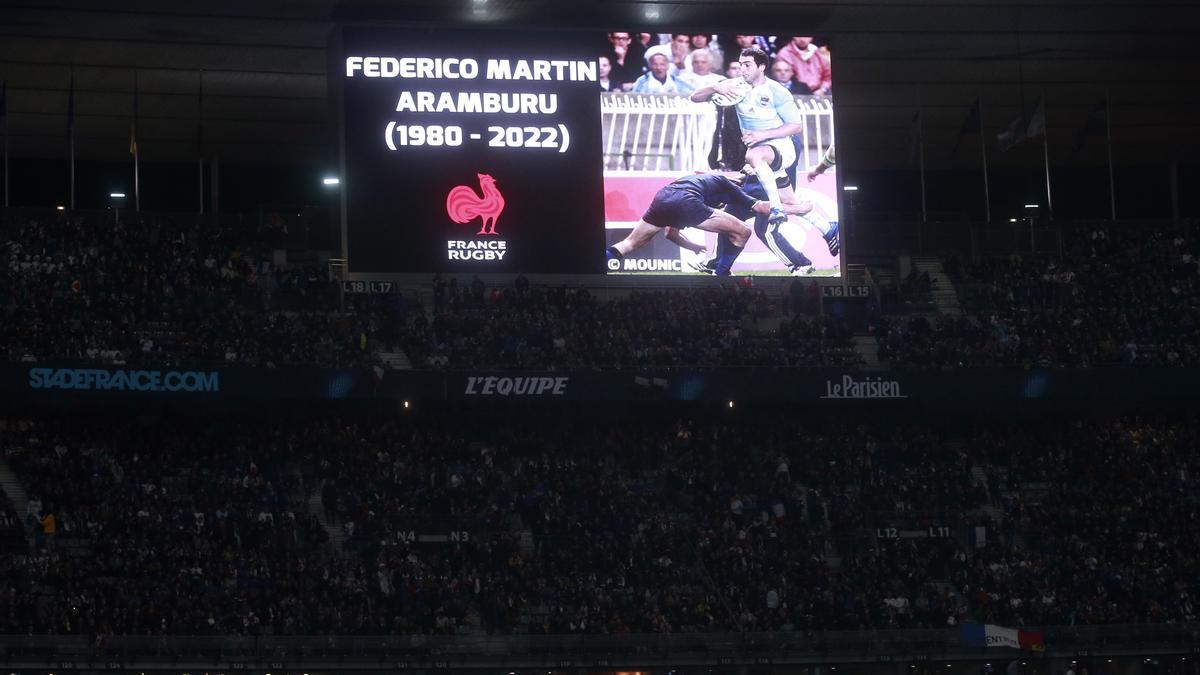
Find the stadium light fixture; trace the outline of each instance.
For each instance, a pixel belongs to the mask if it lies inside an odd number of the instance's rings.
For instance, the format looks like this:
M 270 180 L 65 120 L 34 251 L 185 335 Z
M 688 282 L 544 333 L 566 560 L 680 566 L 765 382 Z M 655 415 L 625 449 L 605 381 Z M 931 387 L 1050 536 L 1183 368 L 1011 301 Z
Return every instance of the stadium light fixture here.
M 1010 223 L 1014 223 L 1018 222 L 1018 219 L 1016 218 L 1010 218 L 1009 221 Z
M 335 176 L 327 176 L 322 178 L 322 184 L 326 186 L 336 186 L 340 184 L 340 179 Z
M 470 12 L 471 18 L 477 21 L 489 21 L 497 18 L 496 13 L 489 8 L 489 0 L 471 0 L 470 4 Z
M 1026 204 L 1025 203 L 1024 208 L 1029 209 L 1038 209 L 1040 205 L 1036 204 Z
M 126 195 L 124 192 L 113 192 L 109 194 L 112 201 L 111 207 L 112 207 L 114 211 L 116 225 L 120 225 L 120 207 Z
M 847 185 L 843 187 L 843 190 L 847 192 L 853 192 L 858 191 L 858 187 L 855 185 Z
M 56 210 L 61 211 L 65 211 L 65 206 L 61 205 L 57 205 L 59 206 L 56 206 Z

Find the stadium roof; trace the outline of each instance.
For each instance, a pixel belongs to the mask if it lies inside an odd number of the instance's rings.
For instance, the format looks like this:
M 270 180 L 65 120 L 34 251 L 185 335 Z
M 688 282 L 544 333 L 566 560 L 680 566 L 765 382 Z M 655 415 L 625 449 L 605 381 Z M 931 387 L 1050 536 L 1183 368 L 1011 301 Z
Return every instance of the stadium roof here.
M 1070 152 L 1091 107 L 1109 91 L 1113 107 L 1114 144 L 1123 161 L 1155 162 L 1193 156 L 1200 142 L 1200 70 L 1194 44 L 1200 35 L 1200 2 L 1151 2 L 874 0 L 850 2 L 676 0 L 672 3 L 611 0 L 301 0 L 297 1 L 231 0 L 193 2 L 52 0 L 0 3 L 0 79 L 6 80 L 13 156 L 63 158 L 69 81 L 76 81 L 77 153 L 83 159 L 126 158 L 135 76 L 140 90 L 139 146 L 146 161 L 195 159 L 202 70 L 204 138 L 210 154 L 233 160 L 327 162 L 336 156 L 333 105 L 327 95 L 328 42 L 339 21 L 497 27 L 527 26 L 710 30 L 769 33 L 793 26 L 832 41 L 842 158 L 870 168 L 907 165 L 910 120 L 918 107 L 924 111 L 927 156 L 932 167 L 972 166 L 978 159 L 967 151 L 947 160 L 971 101 L 983 96 L 986 127 L 992 134 L 1045 93 L 1051 145 L 1063 162 L 1100 163 L 1103 149 L 1096 144 L 1076 156 Z M 997 159 L 998 165 L 1040 162 L 1040 151 L 1013 151 Z

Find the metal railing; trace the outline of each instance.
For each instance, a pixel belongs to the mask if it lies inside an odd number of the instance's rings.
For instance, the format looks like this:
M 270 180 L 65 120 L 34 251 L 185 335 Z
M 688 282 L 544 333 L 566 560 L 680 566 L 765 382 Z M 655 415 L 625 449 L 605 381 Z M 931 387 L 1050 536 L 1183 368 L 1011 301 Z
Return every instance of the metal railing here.
M 120 208 L 119 217 L 122 223 L 136 225 L 168 222 L 183 226 L 206 226 L 223 229 L 237 233 L 254 233 L 259 226 L 259 215 L 240 213 L 203 214 L 191 211 L 178 212 L 143 211 L 139 213 L 129 208 Z M 14 206 L 6 208 L 0 207 L 0 219 L 17 222 L 30 219 L 45 220 L 65 216 L 84 216 L 95 219 L 103 223 L 115 222 L 119 209 L 87 209 L 81 208 L 68 211 L 60 211 L 53 207 L 26 207 Z
M 443 663 L 445 667 L 497 664 L 527 664 L 570 661 L 575 665 L 681 663 L 733 664 L 743 659 L 768 659 L 776 663 L 852 662 L 930 658 L 953 659 L 995 659 L 1000 652 L 965 646 L 957 629 L 798 631 L 766 633 L 694 633 L 622 635 L 539 635 L 471 636 L 425 635 L 389 636 L 116 636 L 95 638 L 87 636 L 0 635 L 0 661 L 10 667 L 26 664 L 70 662 L 81 668 L 83 663 L 118 664 L 122 667 L 200 664 L 221 667 L 278 662 L 293 666 L 327 663 L 393 668 L 400 664 Z M 1050 626 L 1041 629 L 1047 650 L 1041 656 L 1075 655 L 1086 649 L 1092 656 L 1188 653 L 1200 642 L 1200 624 L 1143 624 L 1100 626 Z M 1004 655 L 1020 653 L 1001 649 Z
M 601 94 L 602 137 L 606 171 L 652 172 L 657 171 L 689 172 L 708 169 L 708 158 L 717 121 L 716 107 L 709 102 L 697 103 L 684 96 L 611 92 Z M 834 139 L 833 103 L 828 97 L 799 96 L 794 99 L 803 116 L 803 127 L 800 133 L 802 150 L 799 158 L 800 166 L 807 170 L 819 163 Z
M 850 217 L 854 224 L 843 236 L 843 245 L 855 256 L 889 256 L 902 253 L 922 255 L 952 255 L 982 257 L 1035 254 L 1061 256 L 1063 249 L 1093 226 L 1121 230 L 1139 229 L 1149 232 L 1175 232 L 1178 228 L 1167 220 L 1130 220 L 1116 221 L 1076 220 L 1034 221 L 1027 220 L 986 222 L 970 219 L 964 214 L 931 214 L 927 223 L 911 215 L 860 212 Z

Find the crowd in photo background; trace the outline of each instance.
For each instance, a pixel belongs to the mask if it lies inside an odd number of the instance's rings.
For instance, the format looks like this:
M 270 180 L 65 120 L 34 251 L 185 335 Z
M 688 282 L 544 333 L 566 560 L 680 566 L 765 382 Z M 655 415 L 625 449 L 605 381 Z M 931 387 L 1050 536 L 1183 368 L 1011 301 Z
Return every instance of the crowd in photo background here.
M 606 43 L 600 47 L 599 65 L 600 85 L 602 91 L 686 95 L 699 88 L 709 86 L 722 79 L 739 76 L 738 59 L 742 49 L 757 48 L 768 54 L 773 62 L 766 75 L 781 84 L 795 95 L 830 95 L 832 91 L 830 52 L 827 44 L 818 45 L 815 37 L 784 35 L 680 34 L 655 34 L 616 31 L 608 33 Z
M 1018 626 L 1195 622 L 1200 573 L 1200 463 L 1195 452 L 1200 426 L 1191 418 L 1104 417 L 1073 421 L 963 423 L 960 428 L 916 420 L 851 423 L 802 418 L 775 410 L 727 415 L 650 409 L 637 416 L 594 409 L 553 414 L 502 412 L 503 426 L 453 410 L 398 417 L 394 414 L 322 415 L 268 421 L 48 418 L 0 420 L 0 452 L 24 485 L 30 501 L 17 515 L 32 544 L 0 552 L 0 633 L 91 634 L 496 634 L 944 628 L 969 620 Z M 914 539 L 879 535 L 892 531 L 935 534 Z

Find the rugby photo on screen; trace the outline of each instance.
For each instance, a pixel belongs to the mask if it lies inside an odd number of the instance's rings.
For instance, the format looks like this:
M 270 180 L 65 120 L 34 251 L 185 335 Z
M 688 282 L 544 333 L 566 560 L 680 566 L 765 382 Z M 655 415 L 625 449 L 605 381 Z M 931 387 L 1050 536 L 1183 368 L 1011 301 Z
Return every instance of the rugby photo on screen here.
M 670 274 L 839 276 L 841 266 L 831 67 L 828 45 L 811 36 L 785 35 L 657 34 L 614 31 L 598 42 L 601 98 L 605 221 L 605 267 L 609 274 Z

